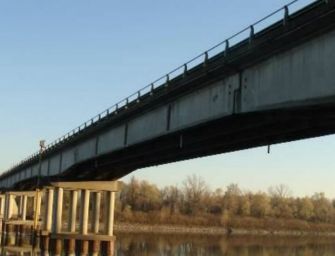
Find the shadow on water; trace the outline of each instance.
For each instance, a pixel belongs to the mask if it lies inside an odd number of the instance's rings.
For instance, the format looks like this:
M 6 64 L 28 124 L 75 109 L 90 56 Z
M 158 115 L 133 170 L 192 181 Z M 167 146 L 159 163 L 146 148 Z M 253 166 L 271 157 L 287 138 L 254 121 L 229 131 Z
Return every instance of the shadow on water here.
M 217 236 L 185 235 L 129 234 L 121 233 L 117 235 L 117 240 L 115 246 L 115 255 L 120 256 L 152 256 L 160 255 L 163 256 L 198 256 L 202 255 L 217 256 L 221 255 L 228 256 L 309 256 L 313 256 L 317 255 L 324 256 L 335 256 L 335 237 L 295 237 L 261 236 L 231 236 L 233 237 Z M 26 242 L 19 246 L 13 244 L 1 248 L 1 255 L 22 256 L 45 255 L 56 255 L 51 252 L 42 252 L 37 248 L 33 249 L 29 244 L 28 236 Z M 62 255 L 68 255 L 65 251 Z M 98 255 L 104 255 L 103 252 Z

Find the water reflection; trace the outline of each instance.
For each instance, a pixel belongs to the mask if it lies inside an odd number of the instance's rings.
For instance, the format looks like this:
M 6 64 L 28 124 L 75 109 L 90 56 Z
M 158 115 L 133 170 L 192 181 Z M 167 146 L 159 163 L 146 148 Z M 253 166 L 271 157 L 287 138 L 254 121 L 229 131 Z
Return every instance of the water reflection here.
M 1 256 L 34 256 L 41 255 L 39 250 L 32 249 L 31 247 L 3 247 L 1 250 Z
M 335 256 L 335 237 L 286 237 L 264 236 L 247 236 L 233 237 L 211 236 L 181 235 L 160 235 L 138 234 L 117 234 L 117 238 L 115 248 L 115 256 L 158 256 L 217 256 L 221 255 L 228 256 L 313 256 L 317 255 L 324 256 Z M 1 248 L 1 255 L 22 256 L 55 255 L 52 253 L 42 253 L 38 248 L 34 249 L 30 246 L 23 244 L 22 246 L 12 245 Z M 62 255 L 67 255 L 65 251 Z
M 205 236 L 187 236 L 165 235 L 140 235 L 118 234 L 117 255 L 122 256 L 134 255 L 143 256 L 157 255 L 168 256 L 172 255 L 185 256 L 206 256 L 204 255 L 217 256 L 221 255 L 230 256 L 311 256 L 319 255 L 326 256 L 335 256 L 335 238 L 307 237 L 246 237 L 227 237 Z

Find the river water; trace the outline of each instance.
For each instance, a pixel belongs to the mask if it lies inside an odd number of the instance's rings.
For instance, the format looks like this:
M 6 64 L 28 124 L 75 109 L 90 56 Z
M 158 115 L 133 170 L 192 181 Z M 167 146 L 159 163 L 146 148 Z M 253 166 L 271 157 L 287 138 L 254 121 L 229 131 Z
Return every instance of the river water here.
M 172 255 L 185 256 L 200 256 L 204 255 L 213 256 L 278 256 L 335 256 L 335 238 L 307 237 L 285 237 L 263 236 L 246 236 L 234 237 L 212 236 L 190 236 L 168 235 L 138 235 L 120 234 L 118 237 L 117 250 L 118 256 L 139 255 L 157 255 L 168 256 Z
M 228 256 L 335 256 L 335 237 L 295 237 L 261 236 L 233 236 L 229 237 L 223 236 L 180 235 L 167 235 L 127 234 L 122 233 L 117 235 L 115 247 L 115 256 L 175 256 L 217 256 L 221 255 Z M 1 255 L 26 256 L 31 255 L 55 255 L 52 253 L 44 254 L 26 247 L 10 247 L 2 248 Z M 66 255 L 65 251 L 62 255 Z

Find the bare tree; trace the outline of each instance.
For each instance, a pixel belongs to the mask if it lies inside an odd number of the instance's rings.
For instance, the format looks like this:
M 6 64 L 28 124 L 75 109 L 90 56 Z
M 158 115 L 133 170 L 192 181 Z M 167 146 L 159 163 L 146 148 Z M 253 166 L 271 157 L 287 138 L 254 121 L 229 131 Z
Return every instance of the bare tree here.
M 274 198 L 278 198 L 282 199 L 283 198 L 287 198 L 292 196 L 292 192 L 288 186 L 284 184 L 282 184 L 272 187 L 269 188 L 269 192 L 270 196 Z
M 208 187 L 206 183 L 203 178 L 200 177 L 195 175 L 191 175 L 193 176 L 188 176 L 184 182 L 183 183 L 183 188 L 186 210 L 188 213 L 192 213 L 200 208 L 203 197 L 208 193 Z

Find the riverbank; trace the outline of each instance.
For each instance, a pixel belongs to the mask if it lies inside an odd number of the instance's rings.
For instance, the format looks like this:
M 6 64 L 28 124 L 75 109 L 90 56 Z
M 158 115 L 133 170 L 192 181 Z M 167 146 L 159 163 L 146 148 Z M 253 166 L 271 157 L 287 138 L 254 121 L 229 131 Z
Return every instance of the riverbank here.
M 262 229 L 251 229 L 235 228 L 213 227 L 190 226 L 174 225 L 162 225 L 160 224 L 152 225 L 136 223 L 116 223 L 114 227 L 115 232 L 120 233 L 136 233 L 159 234 L 181 234 L 204 235 L 258 235 L 260 236 L 265 235 L 288 236 L 328 236 L 335 237 L 335 231 L 323 230 L 322 229 L 316 230 L 284 230 Z

